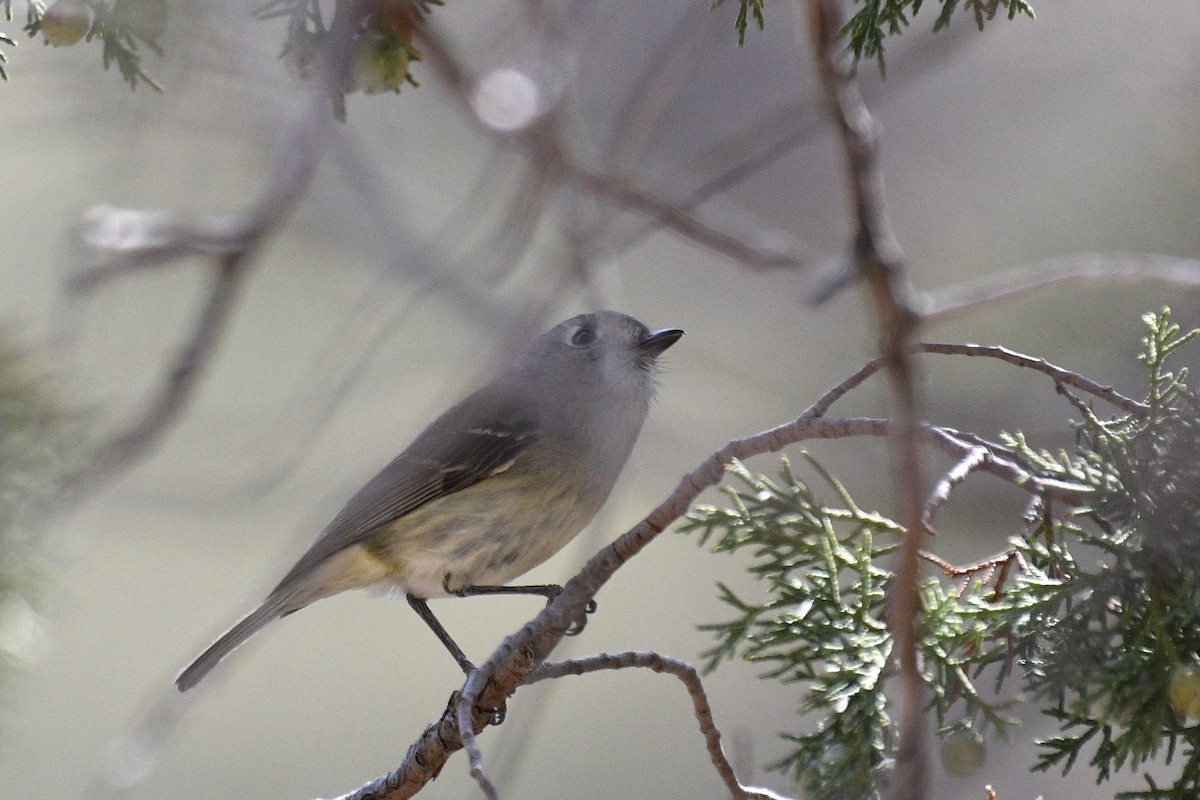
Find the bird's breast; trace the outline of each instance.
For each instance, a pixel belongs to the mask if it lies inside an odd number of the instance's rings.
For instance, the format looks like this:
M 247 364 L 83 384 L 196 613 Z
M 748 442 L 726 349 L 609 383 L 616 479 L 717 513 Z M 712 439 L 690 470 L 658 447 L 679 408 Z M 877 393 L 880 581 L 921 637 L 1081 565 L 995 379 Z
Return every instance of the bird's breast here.
M 396 581 L 404 590 L 425 597 L 442 596 L 469 586 L 504 585 L 548 559 L 572 540 L 592 518 L 608 493 L 596 499 L 593 487 L 582 486 L 561 473 L 555 478 L 522 474 L 516 467 L 448 496 L 434 500 L 385 527 L 370 544 L 371 552 L 389 564 Z

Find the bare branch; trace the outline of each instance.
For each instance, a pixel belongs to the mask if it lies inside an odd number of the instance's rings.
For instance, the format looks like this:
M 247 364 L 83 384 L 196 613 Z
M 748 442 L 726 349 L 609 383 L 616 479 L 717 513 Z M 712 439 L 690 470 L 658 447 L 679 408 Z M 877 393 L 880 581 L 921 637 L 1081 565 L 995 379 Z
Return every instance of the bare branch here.
M 149 452 L 186 408 L 229 323 L 242 275 L 252 262 L 260 244 L 288 214 L 307 189 L 323 151 L 330 123 L 330 101 L 340 97 L 343 76 L 352 56 L 352 35 L 361 13 L 360 0 L 339 0 L 334 11 L 324 76 L 307 107 L 280 144 L 277 161 L 267 177 L 267 185 L 246 211 L 236 215 L 212 215 L 189 220 L 171 212 L 96 207 L 85 214 L 80 233 L 85 244 L 115 257 L 72 280 L 72 289 L 85 292 L 126 273 L 158 267 L 190 255 L 212 256 L 216 279 L 205 305 L 184 348 L 169 369 L 155 395 L 127 429 L 100 445 L 86 465 L 63 481 L 67 496 L 77 496 L 102 478 L 111 477 Z
M 956 344 L 920 342 L 911 345 L 911 352 L 918 353 L 994 358 L 1016 366 L 1042 372 L 1055 380 L 1056 384 L 1075 387 L 1107 402 L 1120 410 L 1141 417 L 1147 412 L 1147 406 L 1120 393 L 1112 387 L 1100 384 L 1078 373 L 1053 364 L 1044 359 L 1027 355 L 1002 346 L 970 344 Z M 829 389 L 804 411 L 806 416 L 823 416 L 834 403 L 875 374 L 885 365 L 885 360 L 881 356 L 866 363 L 857 371 Z
M 994 358 L 1021 367 L 1035 370 L 1050 376 L 1059 384 L 1071 386 L 1093 395 L 1128 413 L 1141 417 L 1148 413 L 1148 406 L 1125 396 L 1110 386 L 1101 385 L 1077 373 L 1055 365 L 1041 358 L 1029 356 L 1001 346 L 991 346 L 968 344 L 923 343 L 914 346 L 915 351 L 924 353 Z
M 936 566 L 949 577 L 960 577 L 969 576 L 982 572 L 987 572 L 989 577 L 997 567 L 1009 564 L 1016 560 L 1018 553 L 1014 550 L 1008 550 L 964 566 L 956 566 L 934 554 L 923 551 L 921 555 L 923 559 Z
M 498 800 L 498 792 L 484 772 L 482 761 L 482 754 L 478 747 L 475 735 L 469 723 L 472 711 L 484 685 L 482 674 L 479 670 L 474 670 L 467 678 L 454 709 L 457 726 L 462 735 L 462 743 L 467 755 L 470 774 L 480 787 L 487 800 Z
M 935 485 L 926 501 L 922 515 L 922 523 L 932 532 L 931 521 L 933 516 L 948 499 L 953 488 L 961 483 L 974 472 L 980 470 L 991 457 L 990 450 L 981 446 L 973 446 L 968 451 Z
M 1031 295 L 1047 288 L 1083 284 L 1113 285 L 1155 282 L 1195 288 L 1200 286 L 1200 260 L 1151 254 L 1081 254 L 1052 259 L 1004 271 L 978 281 L 948 288 L 926 295 L 922 318 L 928 324 L 936 324 Z
M 519 132 L 519 140 L 534 161 L 540 163 L 564 182 L 572 183 L 605 201 L 655 220 L 667 229 L 751 268 L 794 268 L 805 265 L 798 256 L 762 250 L 704 223 L 682 205 L 658 196 L 621 177 L 585 165 L 568 152 L 559 138 L 547 135 L 546 124 L 534 124 Z M 416 42 L 430 68 L 439 75 L 463 107 L 467 109 L 476 82 L 430 21 L 413 31 Z M 491 134 L 497 134 L 492 129 L 484 129 Z
M 113 258 L 73 276 L 68 280 L 67 287 L 70 292 L 85 293 L 94 290 L 103 284 L 127 273 L 166 265 L 176 260 L 192 255 L 228 257 L 247 249 L 247 228 L 238 216 L 214 214 L 196 219 L 187 219 L 176 213 L 163 210 L 140 210 L 97 205 L 84 212 L 77 231 L 80 241 L 91 250 L 113 254 Z
M 527 685 L 543 680 L 571 675 L 577 676 L 602 670 L 614 670 L 630 668 L 642 668 L 675 676 L 681 681 L 691 697 L 700 732 L 704 736 L 710 759 L 733 797 L 763 800 L 780 800 L 780 796 L 768 790 L 744 786 L 738 781 L 735 772 L 720 745 L 721 734 L 714 721 L 711 709 L 699 673 L 690 664 L 653 652 L 626 651 L 618 654 L 601 653 L 583 658 L 542 664 L 528 676 Z
M 664 199 L 620 177 L 576 163 L 565 163 L 565 169 L 578 185 L 602 199 L 655 220 L 668 229 L 700 245 L 729 258 L 744 266 L 757 269 L 793 269 L 807 266 L 806 262 L 797 256 L 758 249 L 731 235 L 721 232 L 701 221 L 681 205 Z
M 757 174 L 807 141 L 821 129 L 811 100 L 806 99 L 772 112 L 767 118 L 748 121 L 743 130 L 727 138 L 726 142 L 692 159 L 692 166 L 685 169 L 688 175 L 695 175 L 711 164 L 733 162 L 681 198 L 672 202 L 685 212 L 692 212 L 704 202 Z M 618 238 L 607 246 L 607 252 L 611 254 L 625 253 L 660 228 L 658 222 L 653 217 L 640 220 L 625 233 L 617 232 Z M 811 266 L 818 260 L 801 244 L 798 248 L 804 255 L 795 256 Z
M 802 417 L 822 417 L 836 401 L 840 399 L 878 372 L 883 367 L 885 362 L 882 357 L 878 357 L 866 363 L 858 370 L 829 389 L 823 394 L 803 412 Z
M 77 497 L 103 477 L 110 477 L 128 467 L 150 451 L 185 409 L 201 376 L 216 350 L 230 318 L 242 274 L 240 256 L 232 254 L 223 258 L 208 299 L 197 321 L 192 336 L 167 374 L 156 395 L 128 428 L 100 445 L 84 466 L 64 479 L 63 488 L 67 497 Z
M 457 691 L 451 697 L 446 711 L 438 721 L 430 724 L 410 747 L 401 765 L 395 770 L 347 794 L 341 796 L 335 800 L 392 800 L 411 797 L 439 774 L 450 754 L 461 748 L 462 744 L 455 713 L 458 697 Z M 472 720 L 471 730 L 480 731 L 491 717 L 487 712 L 479 712 Z
M 1091 495 L 1093 490 L 1087 486 L 1036 476 L 1017 464 L 1015 460 L 1005 454 L 1006 448 L 974 435 L 968 434 L 947 427 L 924 424 L 920 429 L 923 438 L 942 451 L 961 459 L 966 457 L 976 446 L 988 450 L 988 457 L 980 461 L 976 469 L 988 472 L 1035 496 L 1054 497 L 1072 505 L 1083 505 Z

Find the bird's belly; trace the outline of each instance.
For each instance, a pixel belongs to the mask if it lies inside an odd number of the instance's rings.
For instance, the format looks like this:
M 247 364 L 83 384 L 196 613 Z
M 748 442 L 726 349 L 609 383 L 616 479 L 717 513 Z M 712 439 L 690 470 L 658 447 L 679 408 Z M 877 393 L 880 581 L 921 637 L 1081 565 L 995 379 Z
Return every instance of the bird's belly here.
M 503 585 L 541 564 L 569 543 L 595 514 L 596 509 L 580 505 L 572 491 L 548 497 L 536 487 L 527 493 L 465 491 L 419 508 L 392 526 L 384 540 L 384 549 L 403 590 L 425 598 L 443 596 L 470 586 Z

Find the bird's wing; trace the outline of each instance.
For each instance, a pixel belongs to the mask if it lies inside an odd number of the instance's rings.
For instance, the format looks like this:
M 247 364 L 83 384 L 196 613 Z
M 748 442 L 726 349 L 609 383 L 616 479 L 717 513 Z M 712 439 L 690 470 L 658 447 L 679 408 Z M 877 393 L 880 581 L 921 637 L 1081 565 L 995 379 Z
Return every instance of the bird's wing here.
M 329 556 L 368 539 L 381 527 L 436 499 L 452 494 L 509 468 L 536 438 L 532 424 L 492 422 L 433 441 L 423 436 L 387 466 L 352 498 L 272 592 L 271 597 L 297 589 L 300 581 Z

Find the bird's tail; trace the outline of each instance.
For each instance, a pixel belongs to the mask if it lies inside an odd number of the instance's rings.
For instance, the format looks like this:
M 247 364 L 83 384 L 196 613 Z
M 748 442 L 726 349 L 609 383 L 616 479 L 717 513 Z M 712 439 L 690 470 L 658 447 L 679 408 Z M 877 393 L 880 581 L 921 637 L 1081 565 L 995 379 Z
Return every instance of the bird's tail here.
M 268 600 L 238 622 L 221 636 L 180 673 L 175 682 L 179 691 L 186 691 L 194 686 L 222 659 L 256 633 L 268 623 L 281 616 L 284 610 L 283 605 L 277 598 L 268 598 Z

